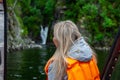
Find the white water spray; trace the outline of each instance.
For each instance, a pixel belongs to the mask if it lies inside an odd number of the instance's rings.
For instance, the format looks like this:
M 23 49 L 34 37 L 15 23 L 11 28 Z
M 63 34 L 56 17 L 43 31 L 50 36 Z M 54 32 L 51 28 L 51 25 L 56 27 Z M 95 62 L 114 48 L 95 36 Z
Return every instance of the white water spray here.
M 48 27 L 43 28 L 43 26 L 41 26 L 41 28 L 40 35 L 42 40 L 42 44 L 46 44 L 48 31 Z

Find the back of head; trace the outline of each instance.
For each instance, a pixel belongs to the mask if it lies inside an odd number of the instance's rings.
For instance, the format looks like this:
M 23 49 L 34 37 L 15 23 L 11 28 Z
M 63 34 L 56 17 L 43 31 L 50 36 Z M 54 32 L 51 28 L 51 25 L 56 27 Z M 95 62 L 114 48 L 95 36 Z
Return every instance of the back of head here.
M 55 23 L 54 30 L 54 36 L 57 40 L 59 45 L 58 46 L 59 49 L 62 49 L 63 47 L 63 53 L 65 54 L 66 53 L 68 49 L 74 41 L 80 37 L 80 34 L 78 29 L 76 25 L 71 21 L 67 20 L 68 21 L 62 21 L 56 24 Z
M 52 71 L 55 72 L 56 72 L 55 77 L 55 79 L 53 80 L 61 80 L 64 75 L 66 72 L 66 57 L 68 57 L 67 54 L 70 47 L 76 39 L 77 39 L 81 36 L 77 27 L 72 21 L 66 20 L 68 21 L 62 21 L 55 24 L 54 29 L 54 36 L 56 39 L 58 43 L 58 44 L 55 54 L 53 56 L 54 60 L 53 63 L 54 63 Z

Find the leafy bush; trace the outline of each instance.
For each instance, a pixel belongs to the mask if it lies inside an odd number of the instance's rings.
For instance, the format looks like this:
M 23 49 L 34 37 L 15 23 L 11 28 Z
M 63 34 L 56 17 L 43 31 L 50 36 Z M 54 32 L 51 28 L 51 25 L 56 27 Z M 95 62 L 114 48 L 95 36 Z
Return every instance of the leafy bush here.
M 33 0 L 35 1 L 31 0 L 23 0 L 21 1 L 22 15 L 22 19 L 24 24 L 28 31 L 29 36 L 34 39 L 37 37 L 39 37 L 40 31 L 40 25 L 46 26 L 50 26 L 50 22 L 51 24 L 54 18 L 55 1 L 53 0 Z
M 84 28 L 89 31 L 88 32 L 91 34 L 90 40 L 92 45 L 96 44 L 96 42 L 100 44 L 102 42 L 104 44 L 105 39 L 109 39 L 111 42 L 111 40 L 115 34 L 118 29 L 118 28 L 120 24 L 120 7 L 119 5 L 120 1 L 116 0 L 96 0 L 98 1 L 94 0 L 76 0 L 74 1 L 70 0 L 66 0 L 67 11 L 66 9 L 65 14 L 65 19 L 69 19 L 77 23 L 81 20 L 83 20 L 81 24 L 86 27 Z M 107 44 L 110 45 L 112 44 Z
M 19 16 L 18 18 L 21 24 L 22 28 L 24 32 L 23 33 L 24 35 L 28 35 L 32 38 L 34 39 L 37 37 L 39 37 L 40 31 L 40 25 L 47 26 L 49 26 L 49 29 L 51 29 L 52 23 L 53 23 L 55 19 L 55 15 L 57 10 L 57 7 L 64 6 L 68 7 L 67 8 L 64 12 L 64 16 L 62 19 L 59 16 L 57 20 L 66 20 L 68 19 L 74 21 L 77 25 L 77 23 L 81 23 L 81 25 L 85 27 L 85 29 L 92 35 L 87 37 L 91 38 L 89 39 L 90 43 L 93 45 L 97 43 L 101 45 L 102 42 L 105 47 L 104 42 L 105 44 L 105 39 L 111 39 L 109 40 L 110 42 L 113 37 L 113 36 L 117 31 L 120 24 L 120 1 L 118 0 L 60 0 L 38 0 L 18 0 L 18 2 L 20 9 L 18 8 L 19 7 L 15 8 L 16 15 Z M 14 2 L 14 0 L 9 0 L 8 2 L 8 6 L 13 6 Z M 49 36 L 53 35 L 51 34 L 51 32 Z M 58 11 L 57 13 L 59 13 Z M 109 43 L 108 45 L 110 45 Z M 20 10 L 22 11 L 19 11 Z

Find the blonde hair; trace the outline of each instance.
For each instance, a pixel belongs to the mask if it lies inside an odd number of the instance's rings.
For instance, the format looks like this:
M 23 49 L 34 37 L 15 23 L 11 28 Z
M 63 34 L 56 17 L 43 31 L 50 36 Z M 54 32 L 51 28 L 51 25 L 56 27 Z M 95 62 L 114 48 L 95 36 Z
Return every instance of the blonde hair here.
M 53 62 L 53 66 L 52 71 L 55 73 L 54 80 L 62 80 L 64 76 L 66 73 L 67 64 L 65 63 L 67 62 L 66 59 L 68 56 L 67 56 L 69 48 L 70 48 L 73 43 L 76 39 L 80 38 L 81 35 L 76 25 L 71 21 L 67 20 L 68 21 L 62 21 L 55 24 L 54 29 L 54 36 L 57 40 L 58 44 L 57 48 L 53 56 L 51 57 L 54 59 Z
M 52 58 L 54 59 L 53 63 L 53 67 L 52 70 L 55 74 L 55 76 L 54 80 L 62 80 L 62 79 L 66 73 L 66 66 L 67 68 L 66 61 L 66 57 L 68 57 L 67 54 L 70 47 L 73 43 L 74 41 L 75 40 L 80 37 L 80 34 L 78 29 L 76 25 L 71 21 L 67 20 L 68 21 L 62 21 L 55 24 L 54 29 L 54 36 L 57 40 L 58 44 L 57 48 Z

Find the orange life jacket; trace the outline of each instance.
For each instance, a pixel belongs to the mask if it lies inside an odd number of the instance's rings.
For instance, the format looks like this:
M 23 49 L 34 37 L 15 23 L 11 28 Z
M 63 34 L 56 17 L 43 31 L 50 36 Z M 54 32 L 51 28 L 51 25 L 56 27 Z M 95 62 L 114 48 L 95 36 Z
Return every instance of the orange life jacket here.
M 67 58 L 68 63 L 67 68 L 67 72 L 68 80 L 100 80 L 100 77 L 98 68 L 96 63 L 95 62 L 94 58 L 93 57 L 90 61 L 86 62 L 81 62 L 71 58 Z M 45 67 L 45 71 L 48 76 L 48 68 L 51 62 L 49 61 L 48 61 Z

